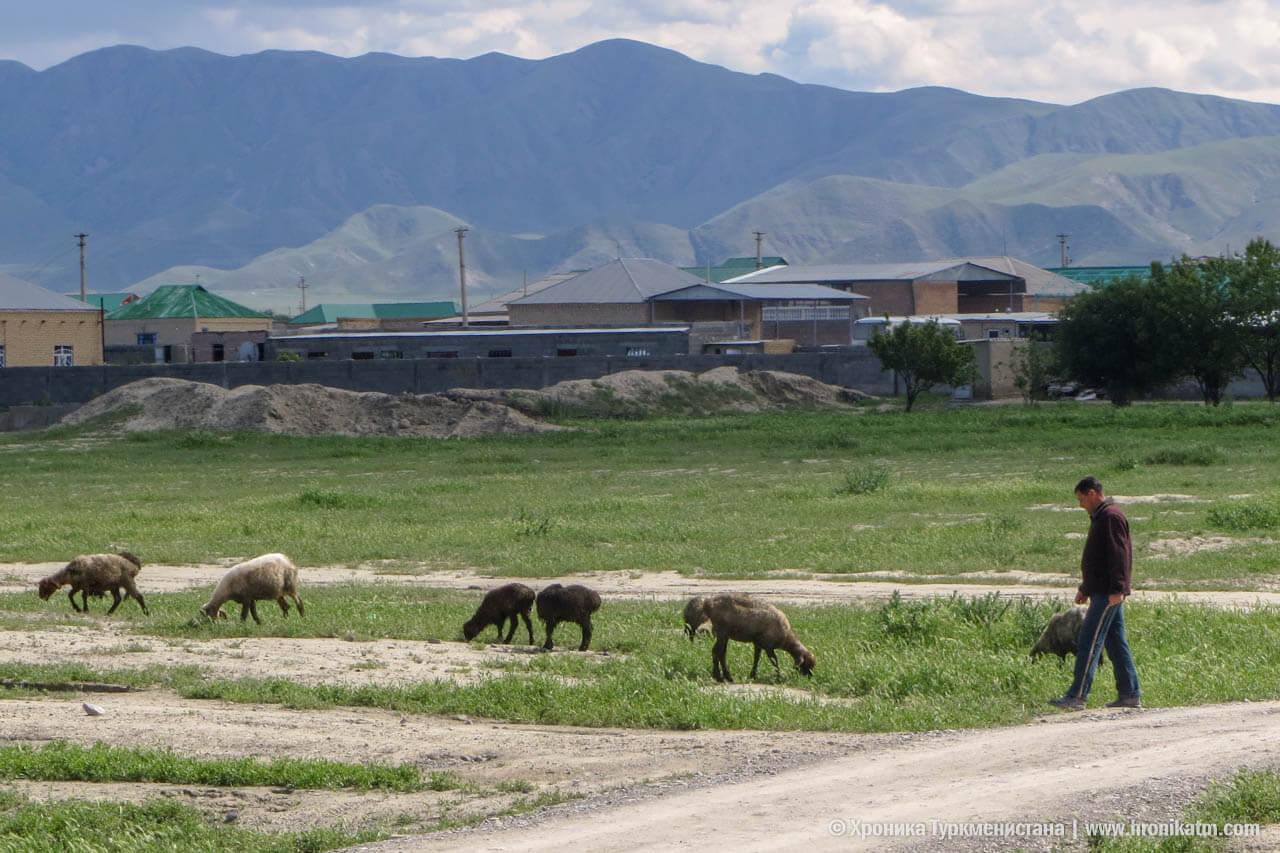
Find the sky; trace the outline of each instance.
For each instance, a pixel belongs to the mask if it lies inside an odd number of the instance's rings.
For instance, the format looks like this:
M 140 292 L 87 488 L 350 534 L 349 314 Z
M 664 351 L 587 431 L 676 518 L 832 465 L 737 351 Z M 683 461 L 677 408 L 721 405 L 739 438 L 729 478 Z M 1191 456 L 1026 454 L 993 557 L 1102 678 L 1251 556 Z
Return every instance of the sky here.
M 156 49 L 192 46 L 231 56 L 271 49 L 312 50 L 348 57 L 373 52 L 466 59 L 493 51 L 538 60 L 609 38 L 630 38 L 672 49 L 692 58 L 746 73 L 775 73 L 796 81 L 860 91 L 892 91 L 933 84 L 980 94 L 1070 104 L 1124 89 L 1152 86 L 1280 104 L 1280 0 L 1081 0 L 1072 3 L 980 0 L 654 0 L 280 0 L 276 2 L 157 0 L 10 0 L 0 31 L 0 56 L 42 70 L 96 48 L 129 43 Z

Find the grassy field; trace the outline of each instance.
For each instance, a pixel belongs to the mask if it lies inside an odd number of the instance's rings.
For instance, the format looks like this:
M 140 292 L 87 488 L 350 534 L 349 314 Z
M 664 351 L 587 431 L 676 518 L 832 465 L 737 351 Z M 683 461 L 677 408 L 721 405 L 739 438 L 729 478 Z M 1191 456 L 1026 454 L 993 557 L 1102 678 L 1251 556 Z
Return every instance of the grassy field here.
M 1280 524 L 1280 407 L 1251 403 L 1208 409 L 1193 405 L 1085 406 L 1073 404 L 916 412 L 803 413 L 672 420 L 579 422 L 575 433 L 455 441 L 160 432 L 102 439 L 68 431 L 0 436 L 0 561 L 59 561 L 77 553 L 125 547 L 150 563 L 207 562 L 283 549 L 301 566 L 387 561 L 386 565 L 470 568 L 510 575 L 545 576 L 585 570 L 669 570 L 730 578 L 782 572 L 857 574 L 888 570 L 923 580 L 980 571 L 1075 572 L 1079 543 L 1067 535 L 1087 528 L 1070 492 L 1081 475 L 1096 474 L 1114 495 L 1187 495 L 1187 500 L 1135 505 L 1129 511 L 1139 549 L 1161 539 L 1224 535 L 1241 540 L 1236 548 L 1140 562 L 1137 580 L 1148 586 L 1247 586 L 1274 573 L 1276 546 L 1264 541 Z
M 978 586 L 1015 570 L 1057 585 L 1076 571 L 1086 518 L 1075 505 L 1071 487 L 1084 474 L 1098 475 L 1112 494 L 1129 495 L 1140 588 L 1259 589 L 1275 581 L 1280 529 L 1280 407 L 1247 402 L 1214 409 L 1178 404 L 1139 405 L 1126 409 L 1074 404 L 902 412 L 811 413 L 683 419 L 575 421 L 575 432 L 459 441 L 177 433 L 112 436 L 67 429 L 0 437 L 0 562 L 59 562 L 79 553 L 126 548 L 152 564 L 209 563 L 283 549 L 303 566 L 375 564 L 388 574 L 462 568 L 533 578 L 583 571 L 673 571 L 725 579 L 815 573 L 851 580 L 889 571 L 900 581 L 974 580 L 972 595 L 868 605 L 788 606 L 792 624 L 820 661 L 812 679 L 797 674 L 784 654 L 780 675 L 763 662 L 761 680 L 781 689 L 739 694 L 712 688 L 709 641 L 685 641 L 676 602 L 609 600 L 599 615 L 593 648 L 609 656 L 539 655 L 492 666 L 491 677 L 472 684 L 435 683 L 360 688 L 308 685 L 286 680 L 207 681 L 197 666 L 133 670 L 97 670 L 69 664 L 0 664 L 0 679 L 15 681 L 91 680 L 172 687 L 185 696 L 314 708 L 346 705 L 557 724 L 688 729 L 919 730 L 1014 724 L 1032 719 L 1069 680 L 1068 663 L 1029 660 L 1026 651 L 1061 600 L 1008 600 Z M 1274 610 L 1218 611 L 1191 603 L 1136 603 L 1125 612 L 1146 695 L 1163 705 L 1280 697 L 1280 654 Z M 133 632 L 177 643 L 219 635 L 458 640 L 475 594 L 381 585 L 308 588 L 308 618 L 214 625 L 191 618 L 209 592 L 148 593 L 149 618 L 124 604 Z M 48 838 L 84 838 L 83 849 L 329 849 L 359 839 L 339 833 L 267 838 L 227 827 L 198 844 L 199 813 L 170 803 L 120 807 L 83 804 L 53 814 L 13 794 L 0 795 L 0 850 L 38 850 Z M 0 595 L 0 629 L 32 630 L 86 619 L 24 593 Z M 4 753 L 0 761 L 33 761 L 50 778 L 73 778 L 74 767 L 43 756 Z M 750 650 L 735 643 L 728 661 L 739 681 L 749 676 Z M 91 842 L 115 826 L 121 843 L 109 848 Z M 154 828 L 158 847 L 131 835 L 138 826 Z M 173 771 L 194 780 L 212 769 L 195 764 Z M 322 777 L 343 778 L 344 768 L 308 768 Z M 76 836 L 65 822 L 99 829 Z M 1213 540 L 1220 548 L 1172 547 Z

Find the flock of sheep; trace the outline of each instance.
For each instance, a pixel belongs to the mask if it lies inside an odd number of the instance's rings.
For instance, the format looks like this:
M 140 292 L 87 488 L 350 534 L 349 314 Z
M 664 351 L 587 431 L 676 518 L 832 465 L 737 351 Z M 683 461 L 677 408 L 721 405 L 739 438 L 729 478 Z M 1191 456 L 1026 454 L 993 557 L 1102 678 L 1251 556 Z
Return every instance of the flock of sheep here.
M 712 674 L 716 681 L 733 681 L 725 659 L 729 639 L 754 644 L 752 679 L 756 678 L 762 651 L 780 672 L 775 650 L 789 652 L 799 672 L 811 676 L 817 657 L 799 641 L 785 614 L 773 605 L 742 593 L 727 592 L 690 598 L 683 611 L 685 631 L 691 642 L 699 632 L 709 630 L 715 639 L 712 652 Z M 530 646 L 535 644 L 530 612 L 535 609 L 546 630 L 545 649 L 553 649 L 553 631 L 562 622 L 576 623 L 581 629 L 580 652 L 588 649 L 592 634 L 591 616 L 601 607 L 601 595 L 584 585 L 552 583 L 537 592 L 523 583 L 508 583 L 489 591 L 463 627 L 463 637 L 469 642 L 490 626 L 495 626 L 503 643 L 510 643 L 522 618 L 528 633 Z M 250 615 L 261 625 L 255 602 L 275 599 L 286 617 L 289 611 L 288 598 L 293 600 L 301 617 L 306 612 L 297 591 L 298 570 L 286 555 L 272 552 L 233 566 L 221 579 L 208 602 L 200 609 L 209 619 L 228 618 L 222 606 L 231 601 L 241 605 L 240 621 Z M 125 553 L 78 555 L 59 571 L 36 582 L 41 600 L 47 600 L 63 586 L 71 586 L 68 596 L 75 611 L 87 613 L 89 596 L 114 598 L 108 614 L 114 612 L 123 599 L 121 593 L 136 600 L 145 614 L 150 612 L 134 581 L 142 565 L 135 555 Z M 1083 610 L 1075 608 L 1054 615 L 1030 653 L 1034 657 L 1043 653 L 1074 654 Z M 502 636 L 508 619 L 511 627 Z

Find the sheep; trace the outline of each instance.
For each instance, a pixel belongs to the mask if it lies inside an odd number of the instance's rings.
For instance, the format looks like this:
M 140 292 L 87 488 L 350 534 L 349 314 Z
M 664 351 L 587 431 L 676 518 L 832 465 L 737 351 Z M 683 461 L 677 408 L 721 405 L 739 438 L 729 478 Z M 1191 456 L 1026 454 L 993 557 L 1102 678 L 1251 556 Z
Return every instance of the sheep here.
M 584 586 L 576 584 L 565 586 L 555 583 L 542 589 L 536 596 L 536 607 L 538 618 L 546 625 L 546 640 L 543 647 L 550 651 L 553 647 L 552 634 L 559 622 L 574 622 L 580 626 L 583 635 L 578 651 L 587 651 L 592 634 L 591 614 L 601 607 L 601 599 L 598 593 Z
M 484 596 L 474 615 L 463 624 L 463 634 L 466 641 L 471 641 L 488 625 L 496 625 L 500 639 L 506 620 L 510 618 L 510 628 L 502 642 L 510 644 L 518 625 L 518 619 L 522 618 L 528 631 L 530 646 L 535 644 L 530 615 L 536 598 L 534 589 L 520 583 L 510 583 L 491 590 Z
M 683 615 L 685 625 L 684 629 L 690 641 L 694 641 L 698 632 L 710 630 L 710 623 L 704 611 L 704 605 L 706 601 L 706 596 L 694 596 L 686 604 Z
M 221 608 L 225 602 L 234 601 L 241 605 L 240 621 L 244 621 L 248 615 L 252 615 L 256 623 L 262 624 L 254 603 L 258 600 L 276 600 L 280 606 L 283 614 L 287 617 L 289 610 L 286 597 L 293 598 L 300 617 L 305 615 L 303 603 L 297 592 L 297 568 L 285 554 L 272 553 L 262 555 L 232 567 L 219 582 L 209 602 L 200 609 L 211 619 L 228 618 Z
M 1073 607 L 1053 615 L 1039 638 L 1029 653 L 1032 658 L 1036 658 L 1045 653 L 1056 654 L 1064 661 L 1067 654 L 1075 654 L 1077 649 L 1077 638 L 1085 616 L 1085 607 Z
M 38 581 L 38 590 L 41 600 L 47 600 L 64 585 L 70 584 L 71 588 L 68 595 L 74 610 L 88 613 L 87 602 L 88 596 L 104 597 L 109 591 L 114 601 L 106 614 L 112 614 L 122 601 L 120 590 L 124 589 L 126 596 L 137 600 L 144 614 L 149 615 L 149 611 L 143 597 L 133 582 L 141 567 L 139 559 L 131 553 L 121 552 L 117 554 L 93 554 L 76 556 L 59 571 Z M 80 592 L 83 606 L 78 606 L 75 597 L 76 592 Z
M 741 593 L 720 593 L 704 601 L 704 613 L 711 622 L 712 632 L 716 638 L 712 653 L 713 663 L 713 677 L 718 681 L 733 681 L 727 666 L 726 653 L 729 639 L 754 643 L 754 657 L 751 678 L 756 679 L 761 652 L 764 651 L 780 674 L 780 670 L 774 650 L 781 649 L 790 653 L 799 671 L 806 676 L 811 676 L 817 658 L 797 638 L 785 614 L 772 605 Z

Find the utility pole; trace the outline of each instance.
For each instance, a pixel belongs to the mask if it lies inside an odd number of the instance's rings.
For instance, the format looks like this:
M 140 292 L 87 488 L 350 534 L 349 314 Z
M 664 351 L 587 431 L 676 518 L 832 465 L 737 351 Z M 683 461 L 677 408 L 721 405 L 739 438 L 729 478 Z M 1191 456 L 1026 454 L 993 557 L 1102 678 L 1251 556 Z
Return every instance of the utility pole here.
M 462 328 L 469 328 L 467 303 L 465 258 L 464 249 L 464 238 L 469 228 L 463 227 L 454 229 L 458 239 L 459 267 L 460 282 L 461 304 Z
M 306 300 L 305 291 L 308 286 L 305 281 L 305 277 L 300 277 L 297 287 L 301 290 L 301 300 L 299 313 L 306 313 Z
M 1060 245 L 1061 267 L 1065 268 L 1069 267 L 1070 260 L 1069 255 L 1069 247 L 1066 242 L 1069 236 L 1067 233 L 1060 233 L 1057 235 Z
M 87 303 L 85 252 L 87 234 L 80 233 L 72 236 L 77 236 L 80 255 L 80 300 Z
M 765 232 L 755 231 L 754 234 L 756 245 L 756 269 L 758 270 L 763 267 L 762 256 L 762 240 L 765 235 Z

